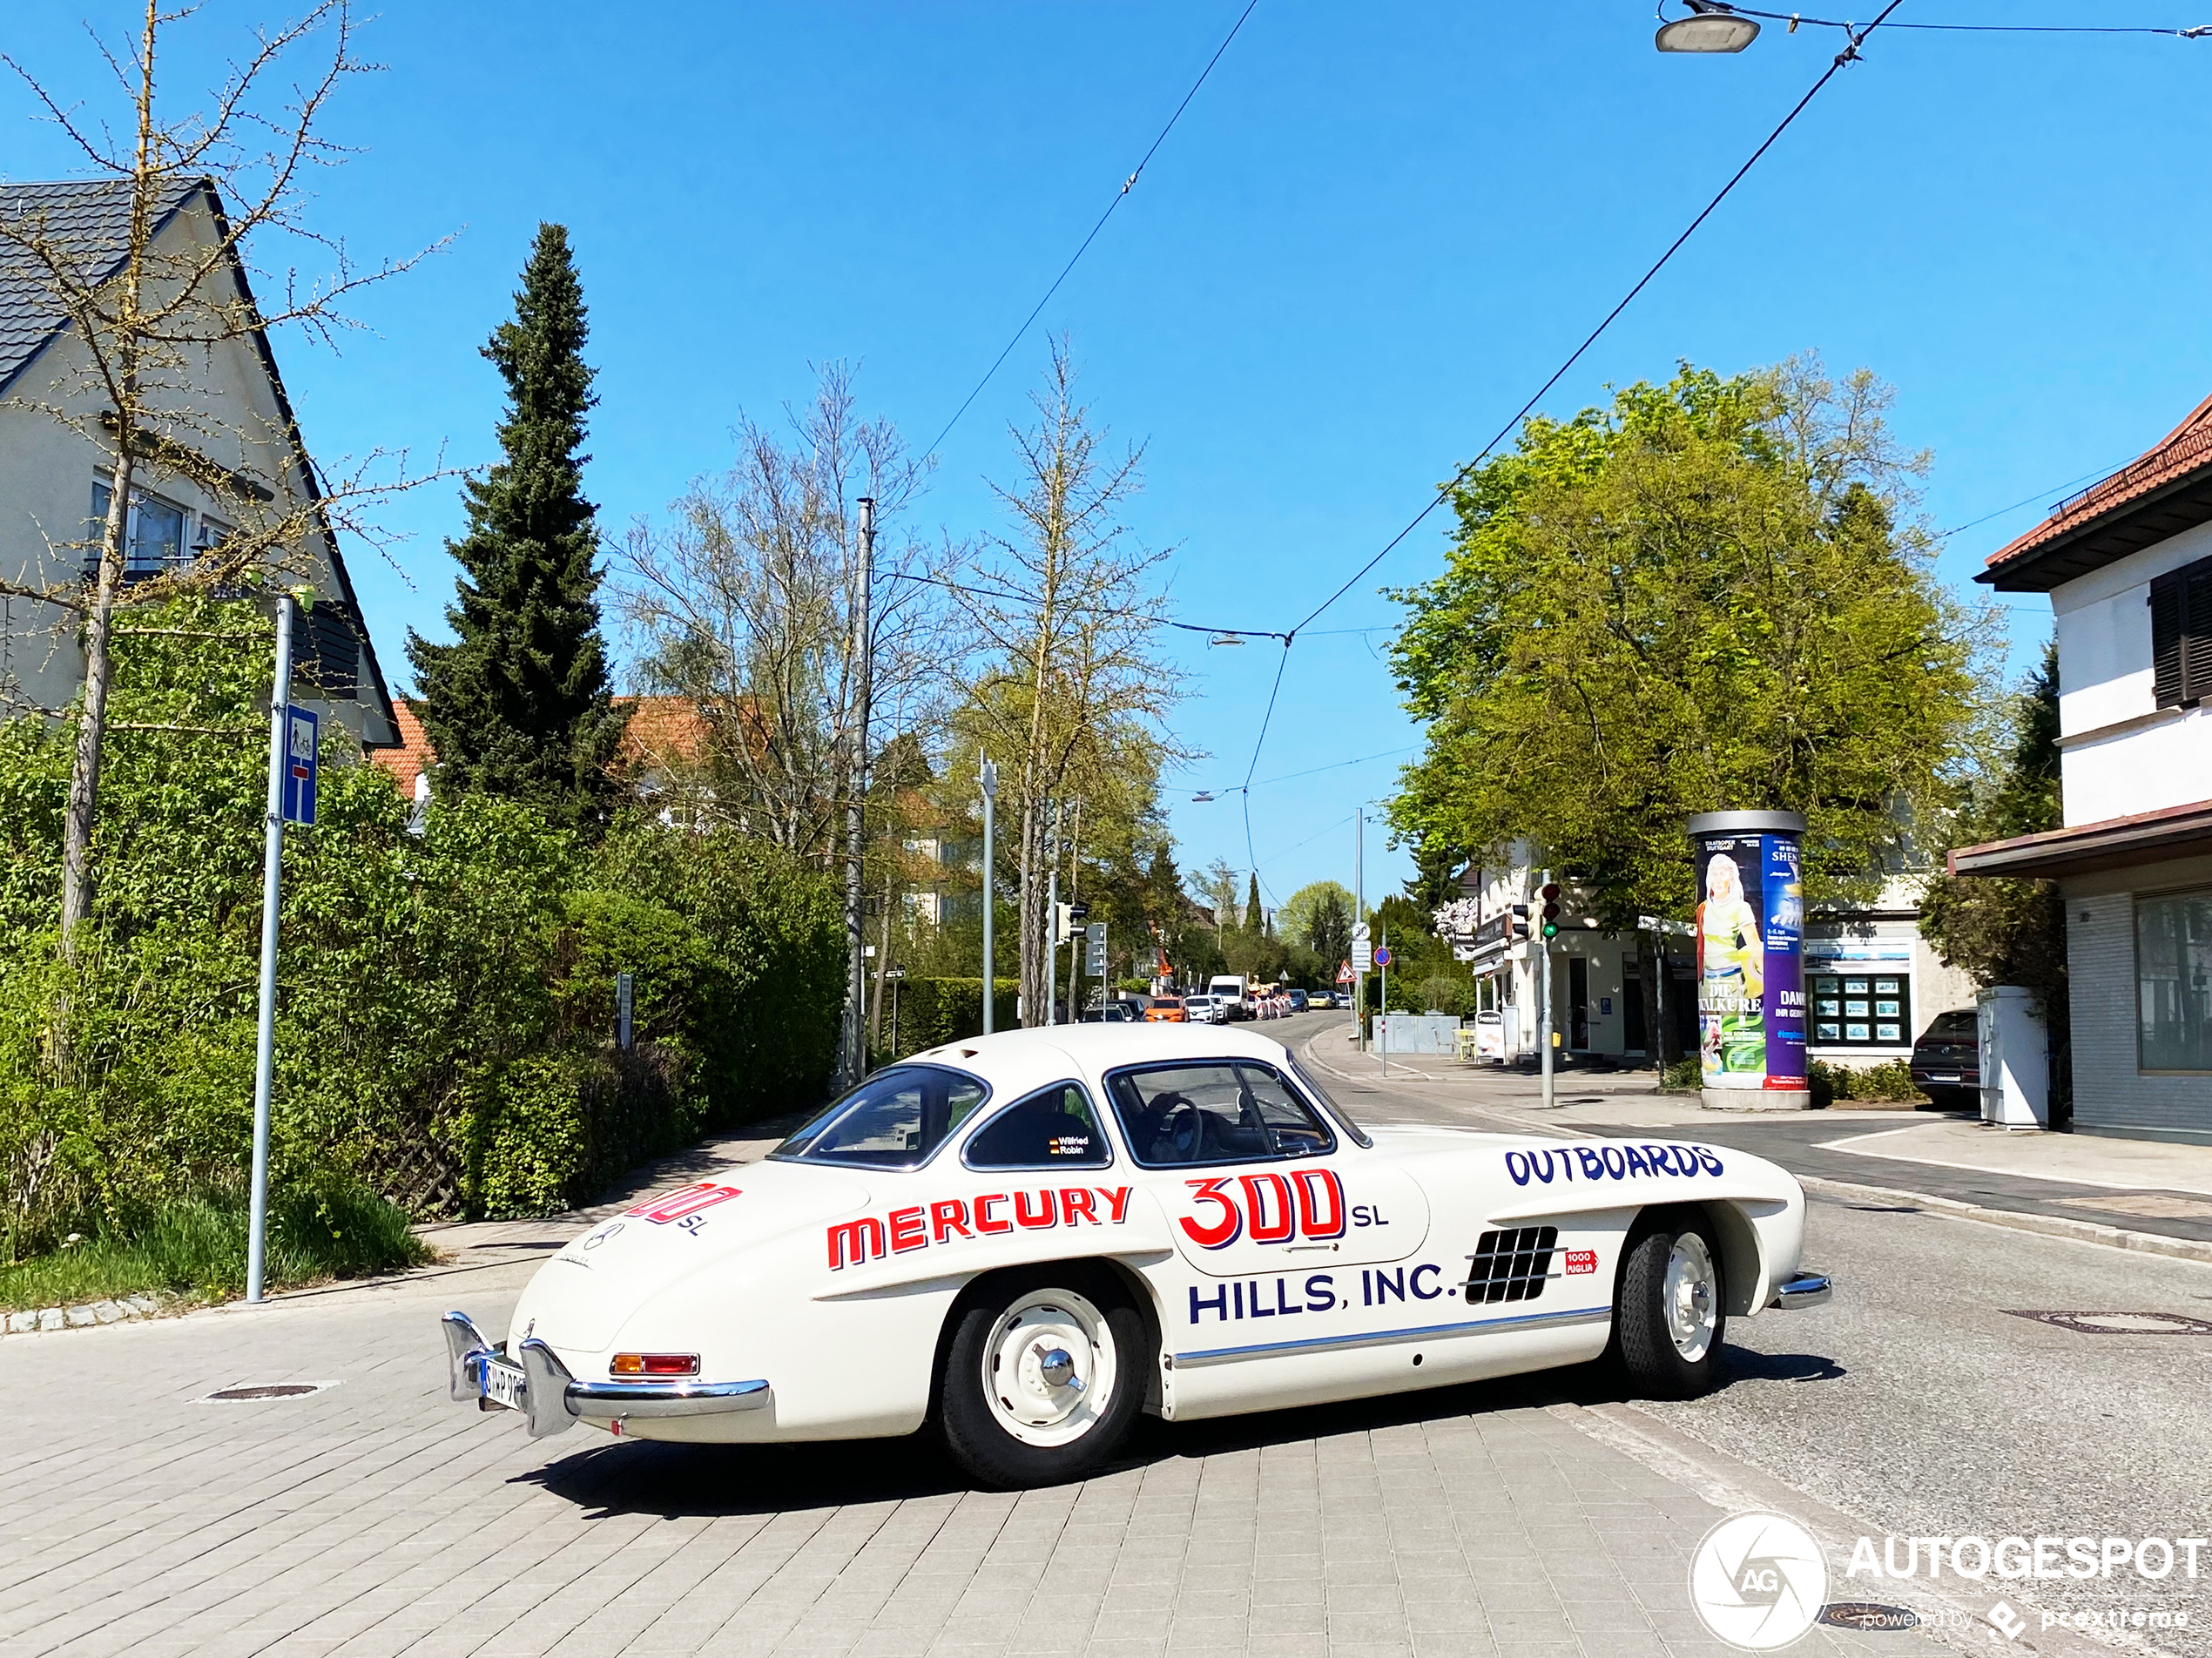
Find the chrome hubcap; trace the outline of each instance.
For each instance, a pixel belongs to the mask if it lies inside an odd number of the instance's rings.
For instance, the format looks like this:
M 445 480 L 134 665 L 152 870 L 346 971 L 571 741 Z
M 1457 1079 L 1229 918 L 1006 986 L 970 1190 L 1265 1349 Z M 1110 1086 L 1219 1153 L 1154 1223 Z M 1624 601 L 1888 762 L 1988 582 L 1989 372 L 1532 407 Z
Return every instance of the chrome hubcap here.
M 1007 1309 L 995 1322 L 984 1348 L 981 1381 L 995 1419 L 1012 1437 L 1027 1444 L 1050 1447 L 1071 1443 L 1089 1431 L 1112 1395 L 1117 1363 L 1111 1332 L 1101 1311 L 1084 1297 L 1064 1290 L 1031 1291 Z
M 1718 1324 L 1719 1308 L 1717 1275 L 1710 1251 L 1702 1236 L 1693 1232 L 1676 1237 L 1670 1250 L 1662 1295 L 1670 1339 L 1678 1355 L 1686 1362 L 1697 1363 L 1710 1351 Z

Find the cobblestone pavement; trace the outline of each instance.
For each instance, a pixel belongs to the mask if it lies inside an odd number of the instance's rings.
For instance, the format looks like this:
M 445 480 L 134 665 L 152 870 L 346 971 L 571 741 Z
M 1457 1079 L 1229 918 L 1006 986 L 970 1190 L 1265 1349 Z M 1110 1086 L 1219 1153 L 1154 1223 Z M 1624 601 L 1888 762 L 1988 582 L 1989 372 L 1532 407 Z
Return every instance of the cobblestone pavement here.
M 0 1354 L 0 1400 L 14 1429 L 0 1539 L 0 1653 L 32 1655 L 792 1653 L 879 1658 L 1190 1652 L 1362 1655 L 1647 1655 L 1720 1652 L 1695 1621 L 1684 1589 L 1689 1551 L 1723 1512 L 1691 1488 L 1576 1427 L 1569 1394 L 1547 1385 L 1492 1385 L 1351 1406 L 1172 1427 L 1149 1422 L 1127 1464 L 1076 1487 L 1015 1494 L 969 1491 L 922 1440 L 811 1447 L 698 1448 L 527 1439 L 511 1415 L 483 1415 L 448 1402 L 435 1319 L 453 1284 L 435 1279 L 141 1324 L 69 1331 L 10 1342 Z M 240 1382 L 334 1381 L 306 1398 L 240 1405 L 193 1402 Z M 467 1299 L 497 1324 L 529 1268 L 475 1275 Z M 1901 1650 L 1923 1639 L 1817 1632 L 1797 1651 Z

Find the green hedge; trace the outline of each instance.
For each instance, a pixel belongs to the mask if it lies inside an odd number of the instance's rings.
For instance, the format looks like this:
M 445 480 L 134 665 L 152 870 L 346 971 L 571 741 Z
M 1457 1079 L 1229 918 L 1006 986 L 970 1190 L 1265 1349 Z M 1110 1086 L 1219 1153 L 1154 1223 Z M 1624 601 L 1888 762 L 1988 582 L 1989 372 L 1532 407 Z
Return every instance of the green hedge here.
M 895 1051 L 886 1051 L 884 1058 L 904 1057 L 925 1049 L 982 1034 L 982 978 L 979 977 L 909 978 L 900 984 L 898 994 Z M 1017 1028 L 1018 980 L 997 979 L 995 1013 L 995 1028 L 1002 1031 Z M 893 1036 L 893 1023 L 887 1006 L 882 1034 L 887 1045 Z
M 279 1193 L 357 1179 L 419 1216 L 541 1213 L 588 1198 L 623 1169 L 714 1127 L 814 1103 L 833 1071 L 842 976 L 838 896 L 831 882 L 775 848 L 732 834 L 688 835 L 644 820 L 618 826 L 591 847 L 523 805 L 479 797 L 436 799 L 412 832 L 408 801 L 327 722 L 316 826 L 286 835 L 271 1169 Z M 266 730 L 266 621 L 249 604 L 192 601 L 132 615 L 120 644 L 96 846 L 95 910 L 66 966 L 55 933 L 71 731 L 34 718 L 0 722 L 0 1263 L 52 1248 L 67 1231 L 126 1235 L 179 1200 L 233 1201 L 250 1149 Z M 616 974 L 635 974 L 635 1049 L 614 1049 Z

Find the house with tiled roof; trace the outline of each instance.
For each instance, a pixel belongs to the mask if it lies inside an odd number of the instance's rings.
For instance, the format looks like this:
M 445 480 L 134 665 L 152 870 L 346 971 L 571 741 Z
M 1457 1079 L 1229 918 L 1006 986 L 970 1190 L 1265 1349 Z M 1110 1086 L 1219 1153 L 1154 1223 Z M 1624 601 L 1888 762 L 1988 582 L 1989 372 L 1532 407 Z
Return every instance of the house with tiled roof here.
M 613 703 L 631 709 L 612 766 L 642 799 L 658 803 L 663 819 L 672 823 L 688 817 L 687 795 L 704 785 L 698 781 L 711 758 L 712 713 L 692 698 L 670 696 L 617 696 Z M 410 700 L 396 698 L 393 704 L 398 742 L 368 755 L 372 763 L 388 773 L 409 799 L 421 802 L 428 799 L 431 775 L 439 762 L 435 748 Z
M 82 590 L 108 506 L 112 455 L 97 435 L 115 421 L 86 346 L 59 294 L 65 288 L 96 296 L 120 274 L 129 247 L 131 185 L 127 179 L 0 184 L 0 718 L 61 711 L 75 698 L 85 671 L 75 611 L 43 596 Z M 146 391 L 152 421 L 125 520 L 126 584 L 184 571 L 253 516 L 314 523 L 307 545 L 293 548 L 288 579 L 311 586 L 315 600 L 296 636 L 294 701 L 313 705 L 371 749 L 400 740 L 391 698 L 335 537 L 323 515 L 321 493 L 266 333 L 257 327 L 233 337 L 195 338 L 169 352 Z M 201 268 L 222 247 L 228 225 L 215 186 L 206 180 L 177 180 L 154 205 L 152 241 L 158 272 Z M 232 256 L 212 261 L 221 303 L 257 317 L 245 268 Z
M 2054 609 L 2059 665 L 2063 827 L 2042 833 L 1958 850 L 1950 858 L 1953 874 L 2052 878 L 2066 899 L 2074 1122 L 2076 1130 L 2212 1143 L 2212 397 L 2136 461 L 2058 505 L 2044 522 L 1990 556 L 1978 580 L 2002 592 L 2047 594 Z

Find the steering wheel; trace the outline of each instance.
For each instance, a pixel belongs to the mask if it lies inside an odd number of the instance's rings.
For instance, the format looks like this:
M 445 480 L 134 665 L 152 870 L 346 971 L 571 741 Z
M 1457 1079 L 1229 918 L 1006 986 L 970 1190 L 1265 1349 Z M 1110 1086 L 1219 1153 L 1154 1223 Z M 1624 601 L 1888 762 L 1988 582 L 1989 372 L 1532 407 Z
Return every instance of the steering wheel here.
M 1192 1102 L 1178 1095 L 1171 1102 L 1163 1102 L 1165 1110 L 1153 1140 L 1149 1160 L 1157 1163 L 1193 1161 L 1198 1152 L 1204 1129 L 1203 1115 Z

